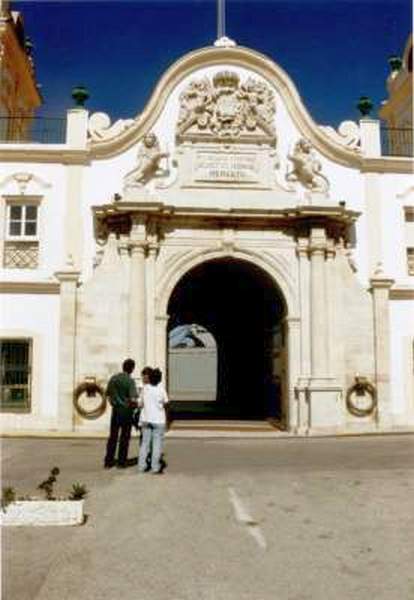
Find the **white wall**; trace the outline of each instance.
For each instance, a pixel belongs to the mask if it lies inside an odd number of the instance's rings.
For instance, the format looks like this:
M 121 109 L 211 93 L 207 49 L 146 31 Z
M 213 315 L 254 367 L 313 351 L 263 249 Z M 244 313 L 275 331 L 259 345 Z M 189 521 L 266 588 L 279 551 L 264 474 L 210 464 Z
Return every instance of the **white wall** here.
M 414 334 L 414 312 L 413 301 L 407 300 L 399 300 L 390 303 L 391 358 L 391 383 L 392 411 L 397 415 L 404 415 L 409 418 L 414 422 L 414 362 L 413 350 Z
M 59 295 L 29 294 L 1 294 L 1 337 L 33 337 L 33 386 L 32 413 L 19 415 L 1 414 L 1 423 L 6 426 L 12 422 L 20 428 L 39 426 L 38 418 L 44 422 L 54 418 L 57 414 L 58 385 L 59 311 Z

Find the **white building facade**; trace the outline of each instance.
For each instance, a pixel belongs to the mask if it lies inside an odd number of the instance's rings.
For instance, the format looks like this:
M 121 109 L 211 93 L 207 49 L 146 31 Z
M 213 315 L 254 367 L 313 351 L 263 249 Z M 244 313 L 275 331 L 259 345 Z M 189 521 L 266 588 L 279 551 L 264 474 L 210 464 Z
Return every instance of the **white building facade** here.
M 275 417 L 290 433 L 300 435 L 317 432 L 389 431 L 414 426 L 414 274 L 406 259 L 414 245 L 414 211 L 413 158 L 381 155 L 379 122 L 369 118 L 343 123 L 338 131 L 314 123 L 291 80 L 277 64 L 255 51 L 226 44 L 189 53 L 163 75 L 143 112 L 133 119 L 112 123 L 104 113 L 90 114 L 82 107 L 69 110 L 64 144 L 0 144 L 0 208 L 1 212 L 2 410 L 0 417 L 3 431 L 105 431 L 110 409 L 101 409 L 99 391 L 127 355 L 136 360 L 138 371 L 147 364 L 160 366 L 169 381 L 168 332 L 179 323 L 196 323 L 212 332 L 217 343 L 218 366 L 216 401 L 225 414 L 245 419 Z

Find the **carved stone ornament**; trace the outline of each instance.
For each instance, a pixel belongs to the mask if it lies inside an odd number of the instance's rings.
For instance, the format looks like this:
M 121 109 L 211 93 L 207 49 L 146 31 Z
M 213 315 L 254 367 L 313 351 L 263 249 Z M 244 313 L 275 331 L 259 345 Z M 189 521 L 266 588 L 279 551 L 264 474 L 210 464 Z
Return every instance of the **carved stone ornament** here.
M 348 120 L 342 122 L 339 126 L 337 131 L 333 128 L 329 126 L 320 126 L 320 130 L 321 129 L 332 139 L 338 143 L 344 146 L 360 151 L 359 144 L 360 146 L 360 128 L 358 124 L 353 121 Z
M 265 83 L 251 76 L 242 84 L 237 73 L 230 71 L 217 72 L 211 80 L 207 78 L 191 81 L 184 91 L 180 94 L 180 108 L 176 132 L 178 142 L 185 141 L 231 141 L 276 144 L 276 135 L 274 123 L 275 107 L 275 100 L 273 90 Z
M 144 138 L 142 143 L 139 148 L 137 158 L 138 163 L 135 169 L 126 176 L 126 186 L 137 185 L 142 186 L 149 182 L 154 177 L 168 174 L 168 170 L 163 171 L 160 164 L 162 160 L 168 158 L 169 154 L 168 152 L 162 152 L 158 138 L 154 133 L 148 133 Z
M 127 120 L 120 119 L 111 125 L 110 117 L 106 113 L 98 112 L 91 115 L 88 122 L 88 132 L 89 136 L 92 141 L 102 141 L 111 139 L 119 135 L 134 124 L 134 119 L 125 119 Z
M 298 182 L 307 189 L 314 192 L 326 193 L 329 188 L 329 183 L 327 179 L 321 172 L 322 166 L 320 162 L 316 157 L 310 142 L 302 137 L 296 144 L 292 154 L 287 157 L 293 164 L 293 170 L 287 174 L 286 179 L 290 182 Z
M 51 184 L 34 174 L 29 172 L 17 172 L 9 175 L 4 179 L 0 181 L 0 188 L 5 189 L 10 185 L 16 185 L 20 194 L 23 195 L 27 192 L 28 185 L 34 185 L 43 190 L 51 187 Z M 35 188 L 32 192 L 39 192 Z M 10 190 L 10 193 L 13 193 L 13 190 Z

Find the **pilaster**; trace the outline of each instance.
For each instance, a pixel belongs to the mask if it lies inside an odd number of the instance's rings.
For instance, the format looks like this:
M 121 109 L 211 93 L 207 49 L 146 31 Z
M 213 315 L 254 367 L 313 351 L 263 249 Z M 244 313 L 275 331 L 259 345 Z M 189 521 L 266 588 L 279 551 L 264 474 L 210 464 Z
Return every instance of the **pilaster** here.
M 335 342 L 335 312 L 334 305 L 336 301 L 337 290 L 334 284 L 334 261 L 336 253 L 334 240 L 331 238 L 327 240 L 325 268 L 325 303 L 327 310 L 327 321 L 326 325 L 327 333 L 327 338 L 326 342 L 327 350 L 327 372 L 328 376 L 333 377 L 337 375 L 336 362 L 336 354 L 334 350 Z
M 75 359 L 76 337 L 76 319 L 77 285 L 79 280 L 80 272 L 75 269 L 70 259 L 67 266 L 64 270 L 55 273 L 56 278 L 60 281 L 60 315 L 59 338 L 59 391 L 57 421 L 58 429 L 64 431 L 71 431 L 73 428 L 73 394 L 75 386 Z
M 389 304 L 389 291 L 395 280 L 388 277 L 381 271 L 380 265 L 370 281 L 373 299 L 374 333 L 375 375 L 375 384 L 377 389 L 378 409 L 377 417 L 379 426 L 383 428 L 391 425 L 391 418 L 390 359 L 390 327 Z
M 306 237 L 300 237 L 297 241 L 296 252 L 298 260 L 299 280 L 300 325 L 300 371 L 299 378 L 307 380 L 310 376 L 311 372 L 310 333 L 310 299 L 309 295 L 310 283 L 310 266 L 308 253 L 309 245 L 309 239 Z
M 367 239 L 368 243 L 368 269 L 369 273 L 373 272 L 379 262 L 382 262 L 383 258 L 382 245 L 383 245 L 382 236 L 382 209 L 381 188 L 378 173 L 364 173 L 364 179 L 366 214 Z
M 366 157 L 380 157 L 381 155 L 380 121 L 378 120 L 365 117 L 365 118 L 360 119 L 359 123 L 360 127 L 361 143 L 361 147 L 362 151 Z
M 300 419 L 298 412 L 298 408 L 295 397 L 295 391 L 300 371 L 300 366 L 298 360 L 300 355 L 301 337 L 301 319 L 293 316 L 285 318 L 285 329 L 287 340 L 287 361 L 288 367 L 286 387 L 287 399 L 285 406 L 286 413 L 283 417 L 288 426 L 289 431 L 296 430 Z
M 66 173 L 65 222 L 65 247 L 64 249 L 65 255 L 71 255 L 77 269 L 82 269 L 83 245 L 82 193 L 83 164 L 68 164 L 65 169 Z M 74 108 L 67 111 L 66 142 L 70 149 L 85 150 L 87 147 L 87 135 L 88 111 L 83 108 Z
M 311 231 L 309 251 L 310 255 L 311 269 L 310 294 L 311 298 L 310 306 L 311 310 L 310 320 L 311 330 L 311 378 L 314 380 L 325 380 L 328 376 L 328 365 L 327 342 L 328 331 L 327 326 L 328 318 L 326 300 L 326 281 L 325 264 L 326 242 L 326 233 L 324 228 L 318 227 L 313 227 Z
M 156 335 L 155 312 L 155 277 L 156 261 L 158 246 L 154 241 L 148 245 L 148 252 L 146 262 L 146 361 L 152 367 L 155 363 L 155 339 Z
M 130 243 L 130 282 L 129 305 L 128 347 L 128 355 L 136 361 L 137 369 L 141 370 L 146 364 L 145 358 L 146 340 L 146 311 L 145 266 L 145 245 L 139 241 L 134 241 Z
M 164 384 L 167 386 L 167 355 L 168 351 L 167 330 L 169 315 L 157 315 L 155 319 L 155 357 L 154 364 L 162 371 Z

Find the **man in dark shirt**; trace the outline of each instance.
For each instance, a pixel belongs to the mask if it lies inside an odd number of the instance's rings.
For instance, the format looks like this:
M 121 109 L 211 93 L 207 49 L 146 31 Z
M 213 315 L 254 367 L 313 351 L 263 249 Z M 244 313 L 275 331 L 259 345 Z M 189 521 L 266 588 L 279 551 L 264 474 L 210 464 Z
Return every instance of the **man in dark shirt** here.
M 119 442 L 117 464 L 119 468 L 123 468 L 127 466 L 128 449 L 131 432 L 133 411 L 137 404 L 137 399 L 138 395 L 134 381 L 131 376 L 135 366 L 134 360 L 130 359 L 126 359 L 122 366 L 123 371 L 111 377 L 107 386 L 106 394 L 112 407 L 112 413 L 110 427 L 110 433 L 106 449 L 106 454 L 104 462 L 105 468 L 112 468 L 115 464 L 115 454 L 118 443 L 119 431 L 121 431 Z

